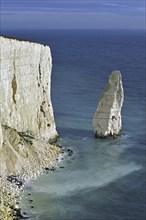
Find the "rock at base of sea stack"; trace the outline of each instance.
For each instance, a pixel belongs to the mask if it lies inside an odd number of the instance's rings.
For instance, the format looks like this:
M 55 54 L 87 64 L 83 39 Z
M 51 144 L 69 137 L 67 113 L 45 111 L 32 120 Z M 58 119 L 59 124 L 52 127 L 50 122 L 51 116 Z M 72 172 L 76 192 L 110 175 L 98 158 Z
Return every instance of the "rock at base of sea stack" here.
M 93 124 L 95 137 L 100 138 L 112 137 L 116 137 L 120 135 L 122 126 L 121 113 L 121 109 L 123 104 L 124 96 L 122 82 L 122 77 L 120 71 L 113 71 L 109 77 L 109 82 L 105 88 L 99 100 L 98 106 L 93 118 Z

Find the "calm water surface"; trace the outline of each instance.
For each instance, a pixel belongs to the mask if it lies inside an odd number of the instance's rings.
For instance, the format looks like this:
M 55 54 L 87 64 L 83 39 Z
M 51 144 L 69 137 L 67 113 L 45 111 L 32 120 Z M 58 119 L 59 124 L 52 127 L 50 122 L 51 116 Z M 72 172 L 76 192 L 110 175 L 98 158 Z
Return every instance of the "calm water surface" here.
M 22 207 L 31 215 L 30 220 L 36 219 L 41 220 L 144 220 L 146 216 L 145 213 L 145 109 L 145 47 L 144 32 L 138 31 L 60 31 L 28 31 L 22 32 L 14 31 L 10 33 L 6 32 L 9 36 L 13 36 L 35 41 L 49 45 L 52 51 L 53 61 L 52 86 L 52 99 L 57 127 L 60 137 L 59 143 L 72 149 L 74 153 L 72 157 L 68 157 L 61 162 L 58 169 L 53 172 L 41 176 L 36 180 L 30 183 L 26 187 L 22 201 Z M 92 125 L 92 118 L 96 108 L 99 97 L 108 80 L 109 73 L 116 68 L 122 72 L 125 97 L 124 105 L 122 110 L 123 124 L 123 131 L 122 136 L 115 140 L 106 140 L 94 139 Z M 33 198 L 33 202 L 29 201 Z

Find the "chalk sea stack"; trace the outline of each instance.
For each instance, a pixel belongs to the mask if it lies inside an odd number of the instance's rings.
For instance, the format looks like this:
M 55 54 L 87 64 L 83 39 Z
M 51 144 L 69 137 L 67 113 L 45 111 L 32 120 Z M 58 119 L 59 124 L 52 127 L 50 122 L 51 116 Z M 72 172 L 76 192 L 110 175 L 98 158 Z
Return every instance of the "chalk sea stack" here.
M 124 99 L 124 95 L 122 83 L 122 77 L 120 71 L 115 70 L 117 71 L 113 71 L 109 77 L 109 81 L 102 94 L 99 100 L 98 106 L 93 118 L 93 125 L 95 137 L 99 138 L 116 137 L 120 135 L 122 126 L 121 115 L 121 110 L 123 103 Z

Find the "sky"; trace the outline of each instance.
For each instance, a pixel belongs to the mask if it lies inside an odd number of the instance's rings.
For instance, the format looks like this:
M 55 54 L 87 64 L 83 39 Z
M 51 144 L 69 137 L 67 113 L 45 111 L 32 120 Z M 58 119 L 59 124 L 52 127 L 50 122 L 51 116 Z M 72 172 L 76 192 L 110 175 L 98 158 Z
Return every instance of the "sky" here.
M 67 29 L 71 28 L 78 29 L 140 29 L 145 29 L 145 0 L 1 0 L 1 29 L 63 29 Z

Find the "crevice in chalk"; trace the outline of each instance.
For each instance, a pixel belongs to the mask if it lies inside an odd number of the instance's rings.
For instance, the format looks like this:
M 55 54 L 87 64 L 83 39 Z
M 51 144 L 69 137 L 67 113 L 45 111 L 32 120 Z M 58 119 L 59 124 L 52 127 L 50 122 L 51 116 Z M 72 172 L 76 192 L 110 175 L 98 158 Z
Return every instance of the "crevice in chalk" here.
M 16 105 L 16 99 L 17 85 L 16 76 L 14 73 L 14 76 L 12 80 L 12 88 L 13 94 L 12 95 L 13 101 Z

